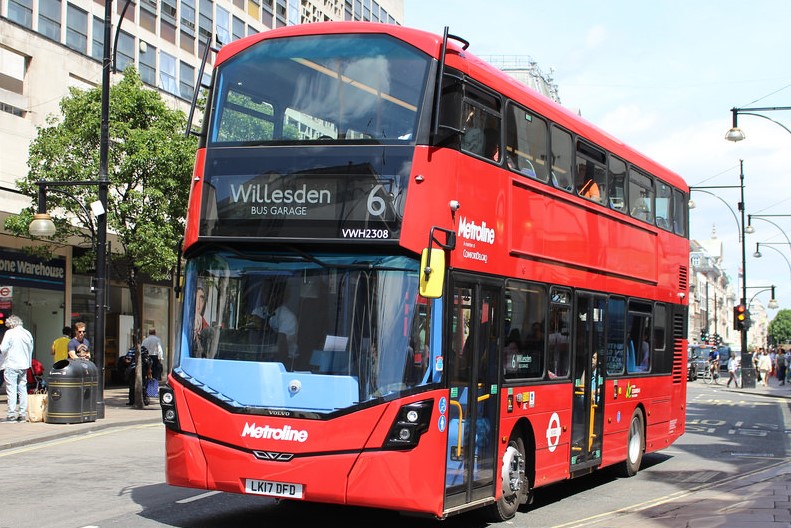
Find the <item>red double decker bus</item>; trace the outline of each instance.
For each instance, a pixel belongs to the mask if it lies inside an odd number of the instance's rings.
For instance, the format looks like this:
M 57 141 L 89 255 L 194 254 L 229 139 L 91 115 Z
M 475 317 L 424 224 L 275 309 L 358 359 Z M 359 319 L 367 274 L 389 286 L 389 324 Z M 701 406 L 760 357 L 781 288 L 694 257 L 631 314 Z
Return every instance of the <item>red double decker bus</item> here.
M 511 518 L 539 487 L 615 465 L 627 477 L 639 470 L 643 454 L 670 446 L 685 427 L 688 261 L 688 185 L 677 175 L 468 53 L 464 39 L 384 24 L 343 22 L 283 27 L 223 46 L 216 59 L 193 178 L 184 247 L 183 294 L 174 366 L 160 395 L 166 431 L 166 481 L 173 485 L 286 499 L 382 508 L 440 518 L 482 507 L 497 521 Z

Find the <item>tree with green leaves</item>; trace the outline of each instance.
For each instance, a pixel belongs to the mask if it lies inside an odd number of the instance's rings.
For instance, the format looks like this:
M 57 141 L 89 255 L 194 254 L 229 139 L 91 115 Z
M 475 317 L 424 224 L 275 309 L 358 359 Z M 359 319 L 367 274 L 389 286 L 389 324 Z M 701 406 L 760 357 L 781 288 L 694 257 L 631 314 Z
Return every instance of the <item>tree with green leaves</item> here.
M 139 301 L 139 280 L 145 276 L 155 281 L 171 278 L 178 260 L 178 245 L 182 236 L 196 146 L 195 138 L 185 136 L 186 117 L 183 112 L 170 109 L 158 92 L 145 88 L 135 68 L 126 69 L 121 80 L 110 88 L 107 222 L 109 239 L 107 260 L 113 276 L 124 278 L 131 294 L 135 336 L 140 337 L 141 308 Z M 36 198 L 39 180 L 64 182 L 77 181 L 97 181 L 99 173 L 101 87 L 88 90 L 73 88 L 60 103 L 61 114 L 48 116 L 47 126 L 39 128 L 37 136 L 29 147 L 28 176 L 17 181 L 17 187 L 24 193 Z M 74 259 L 75 268 L 83 272 L 93 268 L 95 261 L 95 223 L 89 205 L 98 199 L 98 185 L 51 186 L 47 190 L 47 208 L 58 230 L 48 241 L 65 245 L 77 240 L 88 251 Z M 35 198 L 30 208 L 5 220 L 5 229 L 20 236 L 28 236 L 28 228 L 35 212 Z M 39 244 L 29 249 L 43 257 L 51 257 L 52 246 Z
M 791 310 L 787 309 L 783 309 L 778 311 L 775 317 L 768 325 L 768 334 L 771 341 L 779 345 L 791 343 Z

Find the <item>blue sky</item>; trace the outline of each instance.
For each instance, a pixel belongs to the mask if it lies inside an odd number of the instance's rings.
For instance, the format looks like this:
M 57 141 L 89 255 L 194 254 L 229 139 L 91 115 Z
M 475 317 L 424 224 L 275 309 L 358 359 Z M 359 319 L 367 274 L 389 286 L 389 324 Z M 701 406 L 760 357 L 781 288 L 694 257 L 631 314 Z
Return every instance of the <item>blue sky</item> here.
M 680 174 L 691 185 L 739 185 L 739 159 L 744 160 L 746 213 L 757 215 L 791 214 L 791 134 L 767 119 L 739 115 L 739 124 L 748 138 L 736 144 L 722 139 L 731 125 L 731 107 L 791 107 L 791 2 L 780 0 L 733 1 L 633 0 L 572 1 L 494 0 L 404 0 L 404 25 L 442 34 L 444 28 L 470 42 L 469 52 L 478 55 L 527 55 L 537 62 L 544 73 L 552 72 L 563 106 L 580 111 L 583 117 Z M 765 306 L 770 296 L 751 286 L 776 285 L 779 307 L 791 309 L 791 245 L 776 245 L 762 250 L 763 258 L 753 258 L 756 242 L 787 243 L 782 231 L 791 232 L 791 216 L 752 220 L 757 232 L 746 237 L 748 299 L 756 294 Z M 691 239 L 709 239 L 714 225 L 725 250 L 724 266 L 734 282 L 741 265 L 740 227 L 732 212 L 719 199 L 699 192 L 692 195 L 697 207 L 691 211 Z M 714 190 L 738 215 L 739 189 Z M 773 111 L 765 114 L 791 129 L 791 111 Z

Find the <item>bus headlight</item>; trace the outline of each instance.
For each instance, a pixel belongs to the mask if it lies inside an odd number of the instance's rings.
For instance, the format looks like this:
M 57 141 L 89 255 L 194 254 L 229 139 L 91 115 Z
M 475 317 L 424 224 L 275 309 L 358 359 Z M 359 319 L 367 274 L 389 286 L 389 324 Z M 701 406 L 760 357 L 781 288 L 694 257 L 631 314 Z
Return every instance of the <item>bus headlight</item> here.
M 428 428 L 434 399 L 431 399 L 404 405 L 399 411 L 392 425 L 386 441 L 383 447 L 391 449 L 409 449 L 415 447 L 418 443 L 421 436 Z
M 171 387 L 167 385 L 160 386 L 160 403 L 163 423 L 169 428 L 175 431 L 180 429 L 178 417 L 175 402 L 175 396 Z

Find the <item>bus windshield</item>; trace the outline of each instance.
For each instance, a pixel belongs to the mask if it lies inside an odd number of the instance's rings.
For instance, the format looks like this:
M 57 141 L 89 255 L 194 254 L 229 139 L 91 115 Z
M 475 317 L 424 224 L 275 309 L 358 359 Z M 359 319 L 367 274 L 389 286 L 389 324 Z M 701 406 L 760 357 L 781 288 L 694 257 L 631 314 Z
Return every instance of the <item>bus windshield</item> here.
M 429 314 L 427 300 L 417 295 L 419 261 L 402 256 L 350 255 L 320 255 L 305 257 L 295 254 L 245 254 L 209 251 L 189 261 L 185 274 L 184 328 L 174 371 L 194 386 L 230 406 L 244 408 L 286 409 L 308 413 L 327 413 L 346 409 L 366 401 L 398 395 L 413 388 L 433 382 L 427 352 Z
M 397 39 L 383 35 L 349 34 L 263 40 L 242 54 L 220 65 L 216 74 L 217 84 L 209 146 L 284 144 L 309 141 L 396 143 L 413 142 L 430 61 L 428 56 Z

